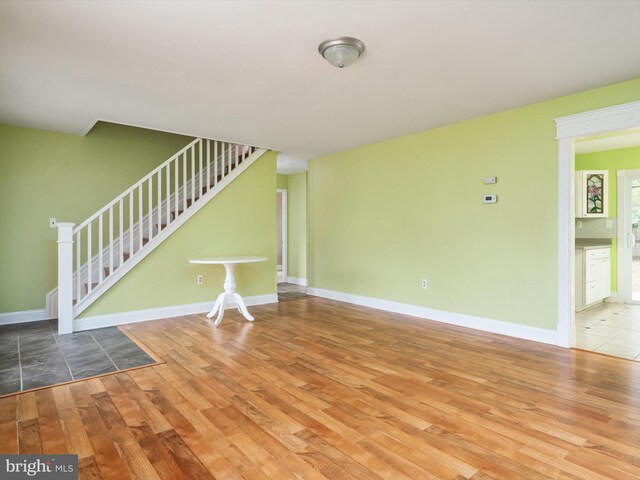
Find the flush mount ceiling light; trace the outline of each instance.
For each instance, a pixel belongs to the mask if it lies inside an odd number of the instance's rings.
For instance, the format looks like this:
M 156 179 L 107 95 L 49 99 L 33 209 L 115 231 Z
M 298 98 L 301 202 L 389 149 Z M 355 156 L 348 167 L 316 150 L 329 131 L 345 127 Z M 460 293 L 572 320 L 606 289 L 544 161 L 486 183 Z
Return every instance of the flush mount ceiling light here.
M 365 46 L 363 42 L 353 37 L 337 37 L 339 38 L 330 39 L 323 41 L 318 48 L 319 53 L 331 64 L 339 68 L 348 66 L 355 62 L 365 50 Z

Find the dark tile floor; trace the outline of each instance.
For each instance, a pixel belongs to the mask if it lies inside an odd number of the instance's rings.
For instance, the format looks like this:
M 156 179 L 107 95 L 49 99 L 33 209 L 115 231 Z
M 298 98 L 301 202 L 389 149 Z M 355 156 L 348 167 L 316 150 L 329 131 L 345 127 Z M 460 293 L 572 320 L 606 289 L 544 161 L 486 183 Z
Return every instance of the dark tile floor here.
M 289 283 L 278 283 L 277 288 L 278 300 L 282 302 L 282 301 L 286 301 L 295 300 L 308 297 L 307 291 L 307 287 Z
M 21 324 L 0 326 L 0 395 L 81 379 L 134 367 L 157 363 L 128 337 L 115 327 L 104 328 L 64 335 L 58 335 L 55 321 L 42 321 Z

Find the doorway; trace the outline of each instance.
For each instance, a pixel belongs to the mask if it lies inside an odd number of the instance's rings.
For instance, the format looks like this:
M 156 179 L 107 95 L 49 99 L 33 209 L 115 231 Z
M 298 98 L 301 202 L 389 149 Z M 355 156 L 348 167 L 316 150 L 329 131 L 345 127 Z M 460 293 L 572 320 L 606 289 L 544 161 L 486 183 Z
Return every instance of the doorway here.
M 579 137 L 637 127 L 640 122 L 640 101 L 624 104 L 567 116 L 555 119 L 556 127 L 556 137 L 558 144 L 558 261 L 558 308 L 556 338 L 557 345 L 569 348 L 573 346 L 575 341 L 575 280 L 574 276 L 575 244 L 575 139 Z
M 288 231 L 287 224 L 287 189 L 277 189 L 277 237 L 276 241 L 277 275 L 277 282 L 278 284 L 286 282 L 288 277 L 287 266 L 287 259 L 288 255 L 287 242 Z
M 574 303 L 576 312 L 573 323 L 573 336 L 571 346 L 583 350 L 640 361 L 640 244 L 637 239 L 637 228 L 640 221 L 640 136 L 633 138 L 638 129 L 625 129 L 595 135 L 579 137 L 575 141 L 575 251 Z
M 294 300 L 308 297 L 306 286 L 290 282 L 297 279 L 288 276 L 288 259 L 289 255 L 288 242 L 288 232 L 289 228 L 288 221 L 289 198 L 287 189 L 277 189 L 277 250 L 276 254 L 277 260 L 277 293 L 279 302 Z
M 277 175 L 277 218 L 277 291 L 279 301 L 294 300 L 307 297 L 307 277 L 306 273 L 307 247 L 307 172 L 303 172 Z

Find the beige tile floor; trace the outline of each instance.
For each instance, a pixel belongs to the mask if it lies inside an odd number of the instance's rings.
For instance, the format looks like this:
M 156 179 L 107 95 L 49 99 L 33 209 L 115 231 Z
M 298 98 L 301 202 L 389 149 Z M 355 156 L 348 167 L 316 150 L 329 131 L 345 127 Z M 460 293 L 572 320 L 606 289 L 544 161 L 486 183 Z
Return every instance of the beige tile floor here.
M 578 348 L 616 356 L 640 361 L 640 305 L 628 305 L 609 303 L 605 303 L 599 306 L 580 312 L 576 314 L 576 330 L 575 347 Z

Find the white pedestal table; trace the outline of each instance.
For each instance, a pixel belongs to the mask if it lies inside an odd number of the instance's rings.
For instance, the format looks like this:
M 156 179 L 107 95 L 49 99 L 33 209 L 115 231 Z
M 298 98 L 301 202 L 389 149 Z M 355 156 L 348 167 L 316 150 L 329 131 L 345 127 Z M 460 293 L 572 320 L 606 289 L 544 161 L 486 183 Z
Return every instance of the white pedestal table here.
M 235 291 L 236 285 L 234 274 L 234 269 L 237 264 L 261 262 L 266 261 L 267 257 L 247 256 L 227 256 L 225 257 L 213 257 L 192 259 L 188 261 L 193 264 L 211 264 L 224 265 L 226 272 L 226 276 L 224 284 L 224 292 L 217 297 L 214 307 L 207 316 L 209 318 L 213 317 L 217 311 L 218 315 L 214 324 L 217 326 L 221 323 L 224 313 L 226 307 L 235 305 L 242 314 L 248 321 L 253 322 L 254 318 L 248 311 L 241 296 Z

